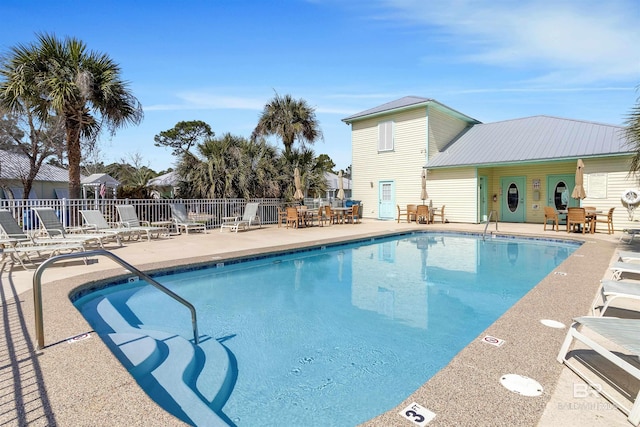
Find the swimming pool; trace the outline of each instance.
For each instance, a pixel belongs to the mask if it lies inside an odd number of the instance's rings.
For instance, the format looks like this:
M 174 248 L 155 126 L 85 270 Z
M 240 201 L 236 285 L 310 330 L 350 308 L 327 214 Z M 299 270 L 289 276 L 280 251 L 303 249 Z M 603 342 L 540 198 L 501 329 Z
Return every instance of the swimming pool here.
M 159 281 L 196 305 L 202 344 L 196 349 L 189 341 L 191 333 L 190 317 L 184 308 L 156 290 L 138 282 L 109 287 L 85 295 L 73 302 L 150 396 L 175 415 L 195 425 L 222 423 L 234 425 L 355 425 L 394 407 L 442 368 L 459 352 L 579 246 L 574 243 L 498 238 L 484 241 L 477 236 L 436 233 L 423 233 L 384 238 L 310 250 L 155 277 Z

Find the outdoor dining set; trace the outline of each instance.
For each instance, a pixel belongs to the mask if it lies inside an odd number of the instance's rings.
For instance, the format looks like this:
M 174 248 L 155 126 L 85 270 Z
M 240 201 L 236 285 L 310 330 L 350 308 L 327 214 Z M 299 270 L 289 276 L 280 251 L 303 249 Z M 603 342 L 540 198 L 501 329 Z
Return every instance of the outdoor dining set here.
M 544 206 L 544 231 L 551 221 L 552 229 L 559 231 L 560 216 L 566 216 L 566 232 L 577 231 L 584 233 L 588 232 L 592 234 L 596 232 L 596 227 L 599 222 L 607 225 L 607 233 L 611 235 L 614 231 L 613 224 L 613 213 L 616 208 L 611 208 L 606 212 L 595 207 L 569 207 L 565 209 L 556 210 L 555 208 L 548 206 Z
M 399 223 L 401 218 L 405 217 L 407 222 L 415 221 L 416 223 L 427 224 L 435 222 L 436 216 L 440 219 L 442 223 L 445 223 L 445 204 L 441 207 L 433 207 L 432 204 L 427 205 L 425 204 L 409 204 L 404 208 L 397 204 L 397 222 Z
M 284 224 L 286 228 L 295 228 L 310 227 L 315 225 L 320 226 L 335 224 L 356 224 L 360 222 L 361 210 L 361 205 L 355 204 L 349 207 L 335 207 L 328 205 L 321 206 L 317 208 L 310 208 L 304 205 L 296 206 L 289 206 L 282 209 L 278 208 L 278 227 Z

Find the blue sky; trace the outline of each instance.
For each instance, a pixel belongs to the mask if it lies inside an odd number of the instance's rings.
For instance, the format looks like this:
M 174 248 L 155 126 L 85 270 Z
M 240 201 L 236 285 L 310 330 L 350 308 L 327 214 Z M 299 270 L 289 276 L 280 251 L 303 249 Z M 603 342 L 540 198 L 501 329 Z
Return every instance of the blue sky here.
M 485 123 L 541 114 L 621 125 L 640 94 L 637 89 L 640 82 L 640 3 L 636 0 L 452 0 L 301 0 L 99 1 L 2 0 L 0 14 L 4 17 L 0 32 L 0 52 L 5 53 L 14 45 L 34 42 L 38 32 L 79 38 L 92 50 L 105 53 L 121 65 L 123 77 L 142 104 L 146 115 L 142 125 L 119 130 L 115 136 L 101 138 L 100 160 L 109 163 L 141 155 L 143 164 L 159 172 L 175 165 L 170 150 L 153 146 L 153 137 L 180 121 L 204 120 L 218 136 L 227 133 L 249 137 L 265 104 L 277 93 L 305 99 L 316 111 L 325 139 L 314 146 L 315 154 L 328 153 L 340 170 L 351 164 L 350 128 L 340 120 L 354 113 L 409 95 L 431 98 Z

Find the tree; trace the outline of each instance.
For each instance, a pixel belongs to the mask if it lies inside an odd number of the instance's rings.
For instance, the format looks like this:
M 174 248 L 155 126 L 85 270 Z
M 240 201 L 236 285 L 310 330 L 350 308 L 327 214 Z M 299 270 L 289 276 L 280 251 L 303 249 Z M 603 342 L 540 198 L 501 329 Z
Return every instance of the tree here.
M 0 68 L 0 104 L 19 114 L 24 113 L 25 101 L 33 106 L 35 112 L 42 121 L 53 115 L 58 115 L 64 121 L 67 157 L 69 164 L 69 192 L 71 198 L 79 198 L 81 193 L 80 175 L 81 151 L 81 140 L 93 142 L 105 126 L 113 135 L 116 129 L 128 124 L 139 124 L 143 117 L 141 104 L 131 93 L 126 82 L 122 80 L 120 67 L 105 54 L 87 50 L 86 44 L 77 39 L 68 37 L 61 41 L 53 35 L 39 34 L 37 43 L 16 46 L 11 49 L 7 59 Z
M 326 154 L 319 154 L 316 159 L 317 167 L 318 167 L 327 172 L 333 172 L 333 171 L 335 167 L 335 162 Z
M 640 172 L 640 97 L 636 100 L 636 104 L 628 115 L 625 124 L 625 135 L 628 144 L 636 153 L 631 160 L 630 169 L 630 174 L 635 174 Z
M 302 149 L 307 144 L 313 144 L 317 140 L 322 138 L 322 133 L 319 127 L 319 123 L 315 115 L 315 109 L 309 106 L 304 99 L 294 100 L 289 94 L 281 97 L 276 93 L 275 97 L 268 103 L 265 106 L 258 123 L 251 136 L 252 141 L 256 141 L 257 137 L 274 135 L 280 137 L 285 148 L 285 155 L 288 156 L 291 152 L 294 142 L 300 143 Z
M 173 149 L 172 155 L 178 156 L 184 153 L 189 152 L 190 148 L 211 138 L 215 135 L 210 126 L 203 121 L 180 121 L 172 129 L 161 132 L 154 137 L 155 146 L 162 147 L 168 147 Z
M 319 197 L 325 195 L 327 188 L 327 182 L 324 176 L 324 172 L 330 172 L 332 169 L 326 169 L 327 165 L 324 158 L 320 156 L 316 158 L 313 150 L 306 148 L 298 150 L 294 150 L 287 156 L 281 157 L 281 162 L 280 167 L 287 178 L 284 183 L 284 195 L 287 200 L 293 200 L 295 189 L 293 175 L 293 170 L 296 166 L 300 170 L 301 176 L 301 183 L 306 197 Z M 321 159 L 320 163 L 317 159 Z
M 23 197 L 27 198 L 30 193 L 33 183 L 44 161 L 59 152 L 59 147 L 64 146 L 64 128 L 59 117 L 53 116 L 43 121 L 38 119 L 31 108 L 23 106 L 24 114 L 16 114 L 0 110 L 0 149 L 7 151 L 19 153 L 26 156 L 28 160 L 28 168 L 18 162 L 2 165 L 6 168 L 10 168 L 12 173 L 21 180 L 23 187 Z
M 198 156 L 190 153 L 185 153 L 177 168 L 178 175 L 182 177 L 182 181 L 179 187 L 179 192 L 183 197 L 196 198 L 212 198 L 221 197 L 249 199 L 255 197 L 280 197 L 282 175 L 277 166 L 278 162 L 276 149 L 262 141 L 256 143 L 228 133 L 219 138 L 209 140 L 197 145 Z

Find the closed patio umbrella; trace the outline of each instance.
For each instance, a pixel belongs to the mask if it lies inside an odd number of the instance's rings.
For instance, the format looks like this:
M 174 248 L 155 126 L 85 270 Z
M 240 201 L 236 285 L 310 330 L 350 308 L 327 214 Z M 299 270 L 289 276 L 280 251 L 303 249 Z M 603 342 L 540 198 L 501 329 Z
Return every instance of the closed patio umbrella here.
M 339 189 L 336 197 L 341 200 L 343 200 L 345 197 L 344 189 L 343 188 L 343 174 L 342 170 L 340 170 L 338 176 L 338 185 Z
M 301 181 L 300 172 L 297 166 L 294 170 L 294 182 L 295 188 L 294 199 L 299 200 L 303 199 L 304 195 L 301 188 L 302 188 Z
M 426 178 L 427 180 L 426 172 L 427 171 L 423 170 L 421 178 L 421 184 L 422 188 L 421 193 L 421 200 L 423 201 L 423 205 L 425 204 L 425 200 L 428 198 L 428 194 L 426 188 Z
M 575 179 L 575 186 L 572 193 L 572 198 L 577 199 L 583 199 L 587 197 L 583 184 L 584 180 L 583 174 L 584 168 L 584 164 L 582 160 L 578 158 Z

